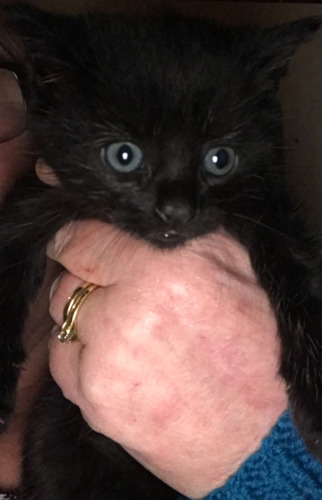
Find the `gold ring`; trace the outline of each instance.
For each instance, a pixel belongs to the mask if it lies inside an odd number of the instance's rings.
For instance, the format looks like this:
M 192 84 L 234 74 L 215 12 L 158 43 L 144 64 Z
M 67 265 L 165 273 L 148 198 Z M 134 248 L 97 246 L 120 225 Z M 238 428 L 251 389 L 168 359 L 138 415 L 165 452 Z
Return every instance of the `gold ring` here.
M 60 333 L 58 334 L 58 338 L 62 343 L 66 343 L 71 342 L 77 340 L 77 329 L 76 325 L 78 312 L 81 306 L 90 293 L 92 293 L 99 286 L 94 284 L 89 283 L 82 286 L 76 288 L 72 295 L 68 299 L 66 304 L 64 308 L 63 317 L 63 322 Z

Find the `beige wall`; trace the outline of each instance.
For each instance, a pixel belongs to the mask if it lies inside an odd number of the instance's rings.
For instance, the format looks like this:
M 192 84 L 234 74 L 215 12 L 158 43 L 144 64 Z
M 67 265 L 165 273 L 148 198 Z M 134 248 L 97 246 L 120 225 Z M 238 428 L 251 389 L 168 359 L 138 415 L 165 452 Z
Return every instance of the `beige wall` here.
M 300 50 L 291 65 L 289 75 L 284 82 L 280 93 L 284 112 L 284 124 L 286 143 L 286 162 L 291 185 L 305 202 L 310 218 L 322 233 L 322 160 L 322 28 L 317 37 Z M 233 23 L 244 22 L 259 23 L 263 25 L 271 25 L 309 15 L 316 14 L 322 14 L 322 5 L 312 4 L 253 3 L 200 1 L 182 1 L 169 1 L 180 10 L 197 15 L 202 15 L 222 21 Z M 34 0 L 35 4 L 57 11 L 67 10 L 72 11 L 81 10 L 88 5 L 94 8 L 108 10 L 118 8 L 126 2 L 122 0 L 115 1 L 111 0 Z M 138 0 L 130 0 L 131 6 L 135 5 Z

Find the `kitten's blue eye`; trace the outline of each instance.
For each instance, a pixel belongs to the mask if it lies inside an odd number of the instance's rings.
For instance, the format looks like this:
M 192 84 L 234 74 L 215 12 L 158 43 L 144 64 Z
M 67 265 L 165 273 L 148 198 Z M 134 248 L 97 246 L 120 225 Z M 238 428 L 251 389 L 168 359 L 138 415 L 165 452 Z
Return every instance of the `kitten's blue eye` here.
M 238 157 L 235 153 L 233 149 L 228 147 L 216 147 L 209 150 L 204 157 L 203 164 L 204 170 L 209 174 L 216 176 L 223 176 L 227 174 L 237 165 L 238 161 Z
M 111 166 L 115 170 L 122 173 L 129 173 L 134 171 L 138 169 L 142 164 L 143 154 L 140 148 L 136 145 L 130 142 L 117 142 L 111 144 L 106 147 L 102 148 L 101 153 L 101 157 L 103 161 Z

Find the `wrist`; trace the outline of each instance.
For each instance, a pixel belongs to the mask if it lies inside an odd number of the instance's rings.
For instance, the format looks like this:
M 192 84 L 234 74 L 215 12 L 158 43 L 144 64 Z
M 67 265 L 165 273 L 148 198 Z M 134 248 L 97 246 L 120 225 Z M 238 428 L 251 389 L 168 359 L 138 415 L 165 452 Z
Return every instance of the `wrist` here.
M 311 500 L 320 500 L 322 488 L 322 463 L 309 453 L 303 441 L 293 423 L 289 412 L 287 411 L 281 417 L 270 433 L 263 441 L 259 450 L 248 458 L 235 474 L 231 476 L 225 485 L 212 491 L 208 496 L 203 496 L 204 500 L 260 500 L 266 499 L 300 500 L 307 497 Z M 183 496 L 177 500 L 184 500 Z

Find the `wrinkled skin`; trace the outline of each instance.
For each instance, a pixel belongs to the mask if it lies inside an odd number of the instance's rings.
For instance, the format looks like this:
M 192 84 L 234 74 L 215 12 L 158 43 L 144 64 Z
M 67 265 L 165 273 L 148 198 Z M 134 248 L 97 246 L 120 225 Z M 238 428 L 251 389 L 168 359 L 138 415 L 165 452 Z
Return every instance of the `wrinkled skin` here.
M 49 256 L 57 260 L 73 274 L 64 274 L 54 286 L 51 312 L 57 324 L 61 324 L 63 305 L 81 280 L 93 282 L 104 287 L 95 290 L 81 307 L 78 319 L 79 341 L 63 345 L 53 336 L 51 348 L 51 371 L 67 398 L 80 406 L 83 416 L 94 429 L 114 439 L 149 469 L 177 490 L 193 498 L 199 498 L 224 483 L 245 459 L 257 449 L 286 406 L 285 387 L 278 375 L 279 346 L 276 335 L 276 324 L 266 296 L 256 283 L 247 255 L 240 245 L 224 234 L 205 237 L 174 251 L 159 251 L 107 225 L 94 221 L 77 223 L 62 230 L 48 249 Z

